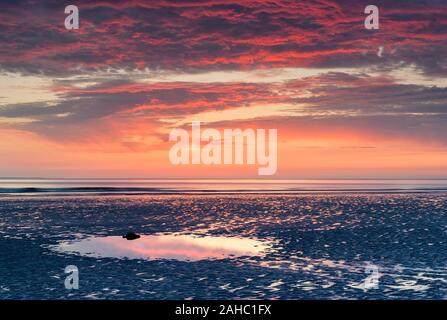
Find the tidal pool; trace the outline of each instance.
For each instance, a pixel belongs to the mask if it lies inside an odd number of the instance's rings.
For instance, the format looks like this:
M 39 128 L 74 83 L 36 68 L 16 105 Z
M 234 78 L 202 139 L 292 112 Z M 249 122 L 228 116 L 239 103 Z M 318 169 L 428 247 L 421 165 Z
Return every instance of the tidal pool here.
M 143 235 L 138 239 L 129 241 L 120 236 L 90 237 L 73 241 L 65 241 L 51 248 L 56 251 L 66 253 L 99 258 L 121 258 L 155 260 L 164 259 L 184 261 L 195 261 L 211 259 L 214 260 L 221 259 L 234 258 L 244 256 L 263 256 L 266 252 L 272 248 L 272 242 L 256 239 L 235 237 L 215 236 L 205 236 L 178 234 L 155 234 L 153 235 Z

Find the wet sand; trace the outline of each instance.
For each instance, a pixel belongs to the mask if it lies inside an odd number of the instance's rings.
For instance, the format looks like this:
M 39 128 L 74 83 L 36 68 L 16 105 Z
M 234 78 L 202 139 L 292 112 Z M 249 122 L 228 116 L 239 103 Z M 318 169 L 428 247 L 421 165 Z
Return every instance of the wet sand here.
M 0 299 L 225 299 L 243 298 L 258 299 L 445 299 L 447 295 L 447 193 L 406 194 L 359 194 L 255 195 L 157 195 L 135 196 L 29 196 L 1 197 L 0 202 Z M 64 289 L 64 268 L 68 265 L 78 266 L 80 279 L 79 290 Z M 364 289 L 365 267 L 372 264 L 379 268 L 380 275 L 378 289 Z M 119 237 L 130 231 L 144 235 L 140 240 L 118 242 Z M 76 245 L 65 251 L 64 245 Z M 92 245 L 85 251 L 85 243 Z

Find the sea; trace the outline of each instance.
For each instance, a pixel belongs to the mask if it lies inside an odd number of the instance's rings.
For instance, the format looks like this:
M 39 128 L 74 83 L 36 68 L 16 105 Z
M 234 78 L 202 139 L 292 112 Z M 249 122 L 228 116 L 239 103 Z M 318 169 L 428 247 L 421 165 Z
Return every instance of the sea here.
M 23 179 L 0 178 L 0 299 L 220 299 L 447 299 L 447 180 L 171 180 L 137 179 Z M 131 241 L 122 237 L 133 232 L 140 237 Z

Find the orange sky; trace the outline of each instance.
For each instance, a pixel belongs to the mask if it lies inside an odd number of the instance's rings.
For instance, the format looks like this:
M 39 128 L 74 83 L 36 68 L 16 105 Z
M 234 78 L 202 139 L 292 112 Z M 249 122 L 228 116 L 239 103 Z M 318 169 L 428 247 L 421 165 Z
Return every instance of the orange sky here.
M 209 178 L 232 177 L 243 178 L 256 177 L 258 165 L 172 165 L 168 158 L 169 147 L 173 144 L 165 143 L 157 150 L 123 150 L 112 142 L 102 144 L 98 147 L 94 144 L 73 144 L 65 145 L 58 142 L 49 141 L 30 133 L 18 132 L 14 130 L 2 130 L 1 135 L 6 138 L 0 142 L 0 152 L 3 176 L 60 177 L 123 177 L 185 178 L 194 177 Z M 447 168 L 447 151 L 440 146 L 423 144 L 411 141 L 387 139 L 357 135 L 353 132 L 331 136 L 327 135 L 311 136 L 295 139 L 299 132 L 279 132 L 278 171 L 274 176 L 264 176 L 263 178 L 335 178 L 349 177 L 378 178 L 384 177 L 403 178 L 440 178 Z
M 280 0 L 268 1 L 243 1 L 170 3 L 161 1 L 142 2 L 134 1 L 118 5 L 104 1 L 79 1 L 82 19 L 79 30 L 65 30 L 61 8 L 32 3 L 36 10 L 28 10 L 27 2 L 2 4 L 0 15 L 0 36 L 4 40 L 0 52 L 0 177 L 73 177 L 80 178 L 109 177 L 168 178 L 252 178 L 258 176 L 258 165 L 172 165 L 169 161 L 169 132 L 174 128 L 190 129 L 191 121 L 200 121 L 205 128 L 278 129 L 278 169 L 271 179 L 353 178 L 447 178 L 447 62 L 445 52 L 447 45 L 447 6 L 437 2 L 433 7 L 407 0 L 405 9 L 391 0 L 380 5 L 380 29 L 372 31 L 364 28 L 364 4 L 360 2 L 343 4 L 334 0 L 321 2 Z

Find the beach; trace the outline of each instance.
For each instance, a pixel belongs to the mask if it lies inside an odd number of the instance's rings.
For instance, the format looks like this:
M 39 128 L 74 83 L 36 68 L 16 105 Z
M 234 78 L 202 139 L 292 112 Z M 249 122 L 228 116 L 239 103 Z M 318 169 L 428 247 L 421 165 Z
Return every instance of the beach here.
M 151 194 L 138 195 L 106 194 L 5 194 L 0 197 L 0 299 L 7 299 L 445 299 L 447 295 L 447 192 L 385 192 L 373 192 L 281 194 L 246 193 L 232 194 Z M 67 290 L 64 286 L 64 267 L 74 264 L 79 270 L 79 290 Z M 378 270 L 378 286 L 368 289 L 364 284 L 372 266 Z M 144 236 L 132 242 L 120 237 L 130 231 Z

